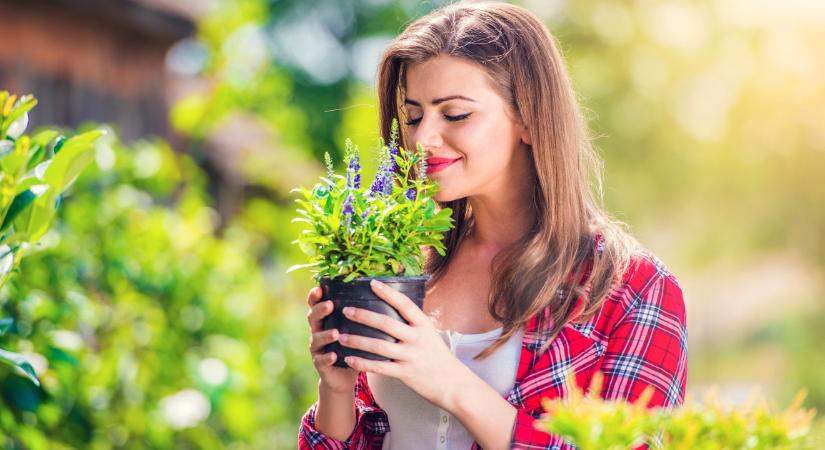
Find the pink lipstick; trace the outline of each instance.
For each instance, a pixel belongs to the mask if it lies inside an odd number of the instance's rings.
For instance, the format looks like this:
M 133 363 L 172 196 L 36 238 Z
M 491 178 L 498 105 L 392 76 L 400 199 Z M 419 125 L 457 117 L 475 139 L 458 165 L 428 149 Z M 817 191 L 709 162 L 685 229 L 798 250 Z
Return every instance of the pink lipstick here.
M 433 157 L 427 159 L 427 173 L 428 175 L 442 170 L 450 166 L 461 158 L 450 159 L 446 158 Z

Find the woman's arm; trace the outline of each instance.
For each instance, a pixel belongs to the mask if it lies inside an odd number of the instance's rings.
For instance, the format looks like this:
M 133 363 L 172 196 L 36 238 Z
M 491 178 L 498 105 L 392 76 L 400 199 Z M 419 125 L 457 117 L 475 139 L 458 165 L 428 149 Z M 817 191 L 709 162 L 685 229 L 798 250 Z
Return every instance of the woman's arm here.
M 517 409 L 507 401 L 487 383 L 466 367 L 462 365 L 464 370 L 455 377 L 454 387 L 442 407 L 459 420 L 478 444 L 486 450 L 507 450 L 511 448 L 513 426 L 517 415 Z
M 359 373 L 354 393 L 346 410 L 353 414 L 351 424 L 346 423 L 342 424 L 336 423 L 339 418 L 336 414 L 344 411 L 345 406 L 341 398 L 333 399 L 326 411 L 318 409 L 322 399 L 319 391 L 319 401 L 312 405 L 302 419 L 300 427 L 298 445 L 300 450 L 337 450 L 352 449 L 356 450 L 381 448 L 385 434 L 389 431 L 389 423 L 385 412 L 377 405 L 367 383 L 365 373 Z M 333 431 L 327 427 L 318 423 L 321 415 L 330 416 L 322 420 L 331 421 L 333 428 L 340 428 Z M 336 433 L 334 437 L 321 432 L 319 428 L 331 433 Z M 344 428 L 350 428 L 344 437 L 339 432 L 344 433 Z
M 355 400 L 354 391 L 343 395 L 338 393 L 332 392 L 325 388 L 322 382 L 319 382 L 318 393 L 318 401 L 315 414 L 315 426 L 317 431 L 339 441 L 344 441 L 351 435 L 356 423 L 355 410 Z

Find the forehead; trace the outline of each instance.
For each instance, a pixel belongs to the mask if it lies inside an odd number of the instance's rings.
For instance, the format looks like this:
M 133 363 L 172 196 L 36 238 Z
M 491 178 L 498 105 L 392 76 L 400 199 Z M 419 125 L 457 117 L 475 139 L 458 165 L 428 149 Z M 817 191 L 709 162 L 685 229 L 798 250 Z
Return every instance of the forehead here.
M 493 93 L 486 71 L 477 64 L 461 58 L 445 55 L 439 55 L 423 62 L 408 65 L 405 69 L 405 85 L 406 97 L 421 102 L 429 102 L 433 99 L 450 95 L 462 95 L 476 99 Z

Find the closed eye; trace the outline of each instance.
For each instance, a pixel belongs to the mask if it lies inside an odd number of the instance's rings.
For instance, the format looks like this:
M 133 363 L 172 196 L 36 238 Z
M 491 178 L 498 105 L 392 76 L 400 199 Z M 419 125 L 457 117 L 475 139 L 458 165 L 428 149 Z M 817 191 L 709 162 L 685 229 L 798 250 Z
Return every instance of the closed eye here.
M 454 115 L 444 115 L 444 118 L 451 122 L 457 122 L 465 119 L 469 117 L 472 113 L 464 113 L 466 114 Z M 414 119 L 410 119 L 405 123 L 409 126 L 413 126 L 419 124 L 422 119 L 421 117 Z

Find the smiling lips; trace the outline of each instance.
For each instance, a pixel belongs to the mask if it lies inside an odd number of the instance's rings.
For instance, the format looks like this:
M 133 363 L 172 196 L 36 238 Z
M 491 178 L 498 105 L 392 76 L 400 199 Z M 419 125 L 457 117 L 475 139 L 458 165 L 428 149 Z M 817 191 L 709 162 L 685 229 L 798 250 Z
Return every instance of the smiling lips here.
M 427 173 L 428 175 L 442 170 L 453 164 L 461 158 L 450 159 L 446 158 L 433 157 L 427 159 Z

